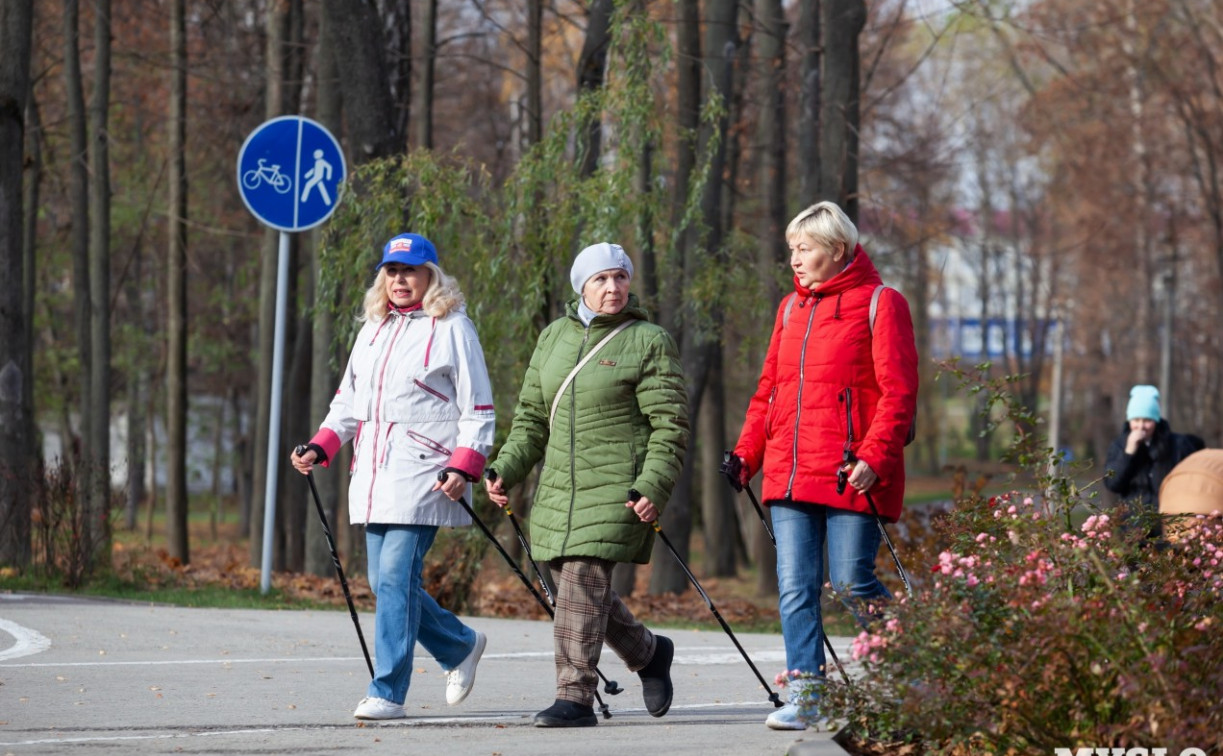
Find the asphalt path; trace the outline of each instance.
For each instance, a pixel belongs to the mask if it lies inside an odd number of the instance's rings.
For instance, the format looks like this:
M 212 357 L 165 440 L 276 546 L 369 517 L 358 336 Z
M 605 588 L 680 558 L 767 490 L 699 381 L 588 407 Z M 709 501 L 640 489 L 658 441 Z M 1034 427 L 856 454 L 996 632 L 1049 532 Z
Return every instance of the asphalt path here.
M 0 754 L 19 756 L 30 754 L 468 754 L 492 756 L 541 756 L 583 754 L 626 756 L 653 754 L 843 756 L 828 732 L 775 732 L 765 727 L 764 719 L 773 708 L 767 693 L 724 631 L 663 630 L 675 641 L 674 702 L 665 718 L 654 719 L 644 710 L 639 680 L 606 648 L 600 670 L 626 690 L 618 696 L 603 695 L 613 716 L 590 729 L 533 728 L 532 716 L 555 699 L 550 622 L 475 617 L 463 619 L 490 638 L 470 697 L 457 707 L 445 705 L 443 672 L 419 646 L 404 720 L 358 723 L 350 713 L 365 692 L 368 674 L 351 618 L 346 612 L 198 609 L 57 596 L 0 594 Z M 767 682 L 786 665 L 780 635 L 735 633 Z M 373 614 L 359 616 L 372 653 Z M 848 657 L 846 638 L 832 638 L 842 660 Z

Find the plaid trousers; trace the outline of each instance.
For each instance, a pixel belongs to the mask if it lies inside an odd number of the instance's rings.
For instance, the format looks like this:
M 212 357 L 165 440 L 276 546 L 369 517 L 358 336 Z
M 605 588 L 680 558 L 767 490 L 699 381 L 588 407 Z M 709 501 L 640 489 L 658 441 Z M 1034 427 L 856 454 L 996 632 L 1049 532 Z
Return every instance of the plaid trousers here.
M 597 666 L 604 642 L 620 657 L 631 671 L 636 672 L 648 664 L 655 652 L 655 636 L 636 619 L 611 587 L 611 577 L 615 562 L 589 557 L 568 557 L 550 561 L 550 566 L 557 578 L 557 590 L 554 627 L 555 661 L 557 673 L 557 699 L 591 706 L 598 683 Z

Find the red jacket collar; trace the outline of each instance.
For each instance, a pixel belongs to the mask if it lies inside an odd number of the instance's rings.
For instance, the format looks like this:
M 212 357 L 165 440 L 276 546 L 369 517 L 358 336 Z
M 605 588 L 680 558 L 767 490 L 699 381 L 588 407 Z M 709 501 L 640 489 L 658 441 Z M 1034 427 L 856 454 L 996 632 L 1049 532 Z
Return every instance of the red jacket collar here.
M 813 289 L 808 289 L 799 283 L 797 276 L 793 278 L 794 288 L 800 297 L 836 295 L 852 288 L 866 284 L 879 285 L 882 281 L 880 275 L 862 246 L 858 244 L 855 248 L 854 258 L 849 265 L 833 277 Z

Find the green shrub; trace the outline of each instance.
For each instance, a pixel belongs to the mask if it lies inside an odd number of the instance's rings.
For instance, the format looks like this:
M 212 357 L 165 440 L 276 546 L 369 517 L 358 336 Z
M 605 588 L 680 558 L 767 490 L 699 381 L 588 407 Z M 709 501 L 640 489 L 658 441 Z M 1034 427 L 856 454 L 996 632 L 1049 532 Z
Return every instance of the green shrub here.
M 876 624 L 856 638 L 851 654 L 864 670 L 853 684 L 825 683 L 819 702 L 820 713 L 843 729 L 841 740 L 914 742 L 922 753 L 1054 754 L 1058 748 L 1198 748 L 1210 753 L 1223 752 L 1223 663 L 1223 517 L 1198 518 L 1187 534 L 1172 543 L 1145 540 L 1145 527 L 1119 527 L 1119 512 L 1101 510 L 1092 493 L 1056 471 L 1059 460 L 1039 445 L 1031 416 L 1015 404 L 1004 380 L 978 383 L 1018 429 L 1013 454 L 1035 481 L 1030 489 L 987 499 L 971 493 L 960 497 L 942 526 L 946 547 L 933 564 L 909 566 L 920 577 L 914 597 L 899 597 Z

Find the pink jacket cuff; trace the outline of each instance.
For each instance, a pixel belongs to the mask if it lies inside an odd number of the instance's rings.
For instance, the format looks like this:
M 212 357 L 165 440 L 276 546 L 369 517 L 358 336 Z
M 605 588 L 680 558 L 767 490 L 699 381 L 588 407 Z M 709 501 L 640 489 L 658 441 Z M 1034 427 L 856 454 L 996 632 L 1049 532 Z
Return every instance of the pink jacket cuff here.
M 447 462 L 446 467 L 460 470 L 472 480 L 479 480 L 483 471 L 486 460 L 485 456 L 470 448 L 458 447 L 452 454 Z
M 332 460 L 336 457 L 342 445 L 338 436 L 331 429 L 321 428 L 311 440 L 310 443 L 316 444 L 322 448 L 327 456 L 327 460 L 321 464 L 326 468 Z

